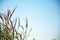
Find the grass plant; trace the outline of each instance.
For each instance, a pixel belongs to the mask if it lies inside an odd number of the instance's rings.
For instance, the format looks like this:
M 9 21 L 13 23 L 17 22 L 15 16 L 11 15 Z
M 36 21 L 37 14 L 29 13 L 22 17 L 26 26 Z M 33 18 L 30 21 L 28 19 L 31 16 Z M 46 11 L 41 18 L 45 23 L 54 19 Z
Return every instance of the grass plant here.
M 29 37 L 30 32 L 31 32 L 32 28 L 28 31 L 28 19 L 26 18 L 26 25 L 24 29 L 24 26 L 20 24 L 20 18 L 15 18 L 14 20 L 11 20 L 12 15 L 13 15 L 14 11 L 15 11 L 16 7 L 14 8 L 14 10 L 11 12 L 11 10 L 7 10 L 7 14 L 4 14 L 4 13 L 0 13 L 0 18 L 2 20 L 2 22 L 0 22 L 0 40 L 27 40 L 28 37 Z M 20 28 L 22 28 L 22 32 L 20 33 L 16 30 L 16 25 L 19 25 L 17 26 L 19 30 Z M 18 23 L 17 22 L 18 21 Z M 19 27 L 21 27 L 19 28 Z M 25 29 L 25 30 L 24 30 Z

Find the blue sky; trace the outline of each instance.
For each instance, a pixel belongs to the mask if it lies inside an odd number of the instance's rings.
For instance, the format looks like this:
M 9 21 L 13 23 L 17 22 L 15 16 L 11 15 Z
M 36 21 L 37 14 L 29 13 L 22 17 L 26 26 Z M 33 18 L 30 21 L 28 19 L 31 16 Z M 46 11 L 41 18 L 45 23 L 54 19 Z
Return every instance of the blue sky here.
M 56 0 L 0 0 L 0 12 L 2 12 L 6 13 L 7 9 L 9 9 L 13 10 L 16 5 L 17 5 L 16 11 L 15 12 L 12 17 L 14 17 L 12 19 L 16 17 L 20 17 L 21 21 L 22 26 L 23 25 L 26 17 L 28 18 L 29 22 L 29 28 L 33 27 L 32 28 L 32 30 L 30 35 L 28 39 L 28 40 L 32 40 L 34 38 L 37 40 L 50 40 L 55 39 L 60 40 L 59 36 L 60 38 L 60 36 L 59 32 L 60 33 L 59 29 L 60 31 L 60 24 L 59 26 L 60 22 L 60 12 L 59 14 L 60 8 L 59 9 L 60 3 L 60 1 Z

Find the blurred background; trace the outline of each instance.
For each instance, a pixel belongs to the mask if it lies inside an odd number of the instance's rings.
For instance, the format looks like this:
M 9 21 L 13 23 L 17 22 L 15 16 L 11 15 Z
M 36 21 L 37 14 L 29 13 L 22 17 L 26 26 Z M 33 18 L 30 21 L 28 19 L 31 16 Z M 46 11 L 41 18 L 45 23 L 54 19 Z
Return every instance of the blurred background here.
M 27 16 L 29 23 L 29 28 L 32 28 L 32 30 L 28 39 L 26 40 L 33 40 L 34 37 L 35 39 L 36 40 L 56 40 L 54 39 L 59 40 L 60 40 L 60 0 L 0 0 L 0 14 L 2 12 L 3 13 L 7 13 L 7 9 L 11 9 L 11 12 L 13 10 L 16 5 L 17 7 L 12 17 L 12 21 L 15 17 L 20 17 L 20 21 L 23 26 L 25 26 L 25 19 Z M 1 21 L 1 20 L 0 19 L 0 21 Z M 19 29 L 19 31 L 20 31 L 20 30 Z

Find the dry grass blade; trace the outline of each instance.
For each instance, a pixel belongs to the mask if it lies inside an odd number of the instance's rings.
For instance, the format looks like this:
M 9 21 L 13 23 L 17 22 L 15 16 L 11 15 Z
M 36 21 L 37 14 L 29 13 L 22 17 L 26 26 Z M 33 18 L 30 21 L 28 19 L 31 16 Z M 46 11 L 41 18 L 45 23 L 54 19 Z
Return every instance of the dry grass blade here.
M 22 34 L 20 34 L 20 40 L 22 40 Z
M 12 12 L 10 16 L 10 19 L 12 15 L 16 9 L 17 5 Z
M 29 31 L 28 36 L 27 34 L 26 39 L 28 38 L 32 29 L 32 27 Z
M 16 17 L 15 22 L 13 27 L 15 28 L 16 26 L 17 19 Z
M 24 29 L 24 28 L 21 24 L 20 26 L 22 29 L 23 31 Z
M 28 26 L 28 19 L 26 17 L 26 29 Z
M 0 12 L 0 17 L 2 20 L 3 21 L 4 21 L 1 14 Z
M 0 26 L 0 32 L 1 30 L 1 24 Z
M 8 10 L 7 16 L 10 17 L 11 13 L 11 12 L 12 11 Z
M 20 25 L 20 18 L 18 18 L 18 29 Z
M 17 40 L 18 40 L 18 34 L 16 30 L 16 36 Z

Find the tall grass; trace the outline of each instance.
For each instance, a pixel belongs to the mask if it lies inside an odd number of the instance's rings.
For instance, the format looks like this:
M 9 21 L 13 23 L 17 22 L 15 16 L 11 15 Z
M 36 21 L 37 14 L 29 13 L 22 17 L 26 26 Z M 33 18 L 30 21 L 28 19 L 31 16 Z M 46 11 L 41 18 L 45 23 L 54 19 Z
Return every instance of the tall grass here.
M 28 38 L 30 33 L 32 29 L 32 28 L 28 31 L 27 32 L 28 28 L 28 19 L 26 17 L 26 27 L 25 25 L 26 28 L 23 27 L 20 23 L 20 18 L 16 18 L 13 20 L 11 20 L 11 18 L 16 8 L 16 6 L 12 12 L 9 10 L 8 9 L 7 14 L 1 13 L 0 14 L 0 20 L 1 18 L 2 22 L 0 22 L 0 40 L 27 40 L 27 38 Z M 18 26 L 17 26 L 19 30 L 19 27 L 22 28 L 22 32 L 20 34 L 16 29 L 16 25 L 18 24 Z M 18 21 L 18 23 L 16 22 Z M 25 30 L 24 31 L 24 29 L 25 29 Z

